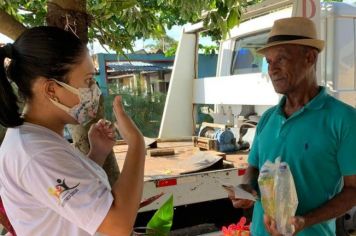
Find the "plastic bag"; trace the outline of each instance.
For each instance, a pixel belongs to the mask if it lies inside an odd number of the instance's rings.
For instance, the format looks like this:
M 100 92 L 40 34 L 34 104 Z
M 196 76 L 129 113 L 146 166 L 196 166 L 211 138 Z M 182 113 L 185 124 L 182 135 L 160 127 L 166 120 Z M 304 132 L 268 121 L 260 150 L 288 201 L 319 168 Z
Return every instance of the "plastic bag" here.
M 283 162 L 280 162 L 280 157 L 278 157 L 274 163 L 268 161 L 262 166 L 258 180 L 258 182 L 261 194 L 261 200 L 263 208 L 266 214 L 271 217 L 276 221 L 277 230 L 284 235 L 292 235 L 294 231 L 294 227 L 289 223 L 289 219 L 294 216 L 298 205 L 298 199 L 292 174 L 287 163 Z
M 275 207 L 274 192 L 274 186 L 275 168 L 275 164 L 269 161 L 265 161 L 267 162 L 262 166 L 258 180 L 258 183 L 261 194 L 261 200 L 262 204 L 265 214 L 274 218 L 273 216 L 274 216 L 276 211 Z

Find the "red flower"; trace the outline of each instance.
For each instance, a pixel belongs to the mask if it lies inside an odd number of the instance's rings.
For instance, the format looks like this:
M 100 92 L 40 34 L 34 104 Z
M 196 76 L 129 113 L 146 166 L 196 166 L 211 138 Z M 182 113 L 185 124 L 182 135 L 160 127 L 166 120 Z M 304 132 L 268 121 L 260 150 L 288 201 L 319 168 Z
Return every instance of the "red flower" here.
M 247 220 L 246 219 L 245 217 L 242 217 L 236 225 L 234 224 L 232 224 L 227 227 L 223 226 L 221 230 L 224 236 L 249 236 L 250 229 L 250 225 L 246 225 Z

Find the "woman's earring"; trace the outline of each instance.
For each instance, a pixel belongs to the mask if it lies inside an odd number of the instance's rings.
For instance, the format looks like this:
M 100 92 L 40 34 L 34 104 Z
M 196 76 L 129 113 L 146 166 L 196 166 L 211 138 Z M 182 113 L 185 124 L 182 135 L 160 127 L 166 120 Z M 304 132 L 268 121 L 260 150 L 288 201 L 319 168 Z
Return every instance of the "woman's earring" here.
M 53 100 L 57 102 L 59 102 L 59 99 L 56 97 L 54 97 Z

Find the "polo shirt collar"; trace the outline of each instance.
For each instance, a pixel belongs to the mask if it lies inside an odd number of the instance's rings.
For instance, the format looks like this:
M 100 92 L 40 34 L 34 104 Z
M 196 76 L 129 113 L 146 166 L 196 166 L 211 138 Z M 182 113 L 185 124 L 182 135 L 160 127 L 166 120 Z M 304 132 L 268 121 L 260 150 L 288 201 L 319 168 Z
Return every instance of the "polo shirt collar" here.
M 317 110 L 321 109 L 324 105 L 328 96 L 328 94 L 325 87 L 321 86 L 319 86 L 319 93 L 310 101 L 302 108 L 304 109 Z M 283 96 L 279 103 L 278 104 L 278 113 L 283 114 L 283 107 L 286 101 L 286 96 Z
M 305 105 L 306 110 L 307 109 L 318 110 L 322 108 L 326 102 L 328 95 L 328 94 L 325 87 L 321 86 L 319 86 L 320 91 L 319 92 L 317 96 L 313 98 L 310 102 Z

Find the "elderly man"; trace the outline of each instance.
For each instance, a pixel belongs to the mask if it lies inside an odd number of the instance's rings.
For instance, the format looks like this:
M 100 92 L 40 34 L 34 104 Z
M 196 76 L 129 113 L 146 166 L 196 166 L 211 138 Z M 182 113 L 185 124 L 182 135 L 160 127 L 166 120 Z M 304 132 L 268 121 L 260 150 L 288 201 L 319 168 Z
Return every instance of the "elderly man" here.
M 311 20 L 301 17 L 293 17 L 275 21 L 269 36 L 267 44 L 257 52 L 265 55 L 268 65 L 268 72 L 276 92 L 284 95 L 279 104 L 271 108 L 264 113 L 258 125 L 252 148 L 248 160 L 249 164 L 242 187 L 256 195 L 258 191 L 257 180 L 260 168 L 268 160 L 273 162 L 279 156 L 289 164 L 295 182 L 299 203 L 296 216 L 289 220 L 295 227 L 295 235 L 302 236 L 328 236 L 335 235 L 335 218 L 343 214 L 356 204 L 356 110 L 349 106 L 328 95 L 324 87 L 318 86 L 316 76 L 316 65 L 318 54 L 324 47 L 324 41 L 317 39 L 315 26 Z M 254 207 L 251 231 L 253 236 L 280 235 L 277 231 L 275 223 L 269 216 L 265 215 L 260 201 L 256 201 Z M 254 202 L 240 199 L 236 196 L 229 196 L 234 206 L 238 208 L 250 208 Z

